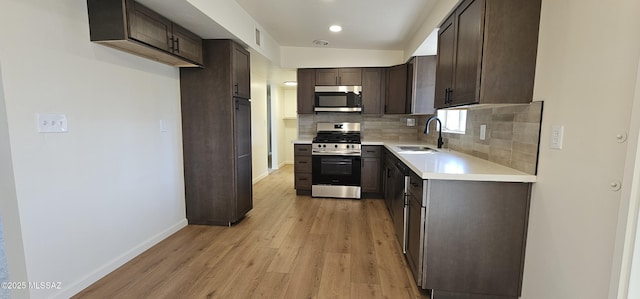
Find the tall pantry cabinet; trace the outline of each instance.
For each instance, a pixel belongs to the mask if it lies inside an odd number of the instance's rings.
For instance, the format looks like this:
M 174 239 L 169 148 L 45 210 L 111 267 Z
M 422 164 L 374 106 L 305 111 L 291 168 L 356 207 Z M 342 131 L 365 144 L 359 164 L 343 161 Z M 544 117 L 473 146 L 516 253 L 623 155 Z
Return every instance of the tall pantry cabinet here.
M 203 68 L 181 68 L 180 73 L 182 118 L 186 206 L 187 219 L 190 224 L 230 225 L 242 219 L 246 213 L 252 209 L 251 117 L 249 52 L 238 44 L 230 40 L 204 40 L 203 45 Z

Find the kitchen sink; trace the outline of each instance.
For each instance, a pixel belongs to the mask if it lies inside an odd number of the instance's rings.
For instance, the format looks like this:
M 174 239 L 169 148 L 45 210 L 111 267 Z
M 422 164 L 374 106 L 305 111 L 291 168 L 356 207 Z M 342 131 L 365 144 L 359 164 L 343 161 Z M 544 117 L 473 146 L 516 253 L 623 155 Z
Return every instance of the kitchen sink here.
M 402 153 L 429 153 L 438 152 L 437 150 L 427 146 L 420 146 L 409 145 L 405 146 L 398 146 Z

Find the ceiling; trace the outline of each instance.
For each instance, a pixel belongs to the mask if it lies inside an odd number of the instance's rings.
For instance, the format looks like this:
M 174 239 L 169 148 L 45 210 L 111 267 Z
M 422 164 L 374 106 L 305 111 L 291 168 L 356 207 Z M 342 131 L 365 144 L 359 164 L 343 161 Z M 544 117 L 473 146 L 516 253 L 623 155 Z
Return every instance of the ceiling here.
M 238 4 L 260 24 L 281 46 L 304 47 L 319 47 L 313 44 L 313 40 L 326 40 L 330 43 L 325 47 L 336 48 L 388 50 L 403 50 L 410 39 L 420 27 L 430 8 L 435 4 L 436 0 L 268 0 L 235 0 Z M 334 33 L 329 31 L 329 25 L 339 25 L 343 27 L 342 32 Z
M 404 50 L 411 37 L 416 34 L 426 16 L 438 0 L 234 0 L 270 34 L 280 46 L 305 47 L 321 47 L 313 44 L 314 40 L 320 39 L 329 41 L 328 48 L 365 49 L 378 50 Z M 188 4 L 188 0 L 137 0 L 145 5 L 205 38 L 233 38 L 233 35 L 193 6 Z M 431 49 L 419 49 L 414 55 L 435 55 L 435 46 L 431 43 Z M 329 31 L 329 26 L 335 24 L 343 26 L 342 32 L 334 33 Z

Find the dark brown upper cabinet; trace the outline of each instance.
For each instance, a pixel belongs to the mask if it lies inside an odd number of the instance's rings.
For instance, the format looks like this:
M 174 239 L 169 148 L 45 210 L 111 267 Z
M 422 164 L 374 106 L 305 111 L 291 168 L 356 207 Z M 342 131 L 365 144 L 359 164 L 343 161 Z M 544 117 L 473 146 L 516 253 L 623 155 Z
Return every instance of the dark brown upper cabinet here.
M 332 68 L 330 69 L 316 69 L 315 81 L 315 85 L 320 86 L 362 86 L 362 68 Z
M 90 31 L 90 40 L 95 42 L 146 58 L 174 66 L 183 67 L 201 66 L 203 62 L 202 53 L 202 42 L 201 38 L 146 7 L 132 0 L 87 0 Z
M 527 103 L 532 102 L 541 4 L 541 0 L 513 1 L 487 0 L 466 0 L 461 3 L 448 18 L 443 21 L 440 27 L 438 42 L 438 62 L 436 76 L 435 107 L 442 108 L 473 104 L 494 104 Z
M 250 66 L 250 55 L 248 51 L 236 43 L 231 43 L 232 55 L 231 53 L 232 59 L 233 93 L 233 96 L 247 99 L 251 98 Z
M 411 114 L 435 114 L 434 102 L 435 82 L 437 59 L 436 55 L 430 56 L 413 56 L 407 64 L 407 75 L 408 87 L 407 96 Z
M 384 113 L 385 95 L 385 79 L 386 73 L 385 68 L 362 68 L 362 98 L 363 106 L 362 115 L 381 115 Z
M 407 64 L 402 64 L 387 68 L 386 81 L 385 114 L 406 114 L 410 113 L 410 102 L 408 102 L 407 93 L 407 80 L 408 68 Z
M 315 92 L 314 88 L 315 84 L 315 69 L 297 69 L 297 113 L 300 114 L 314 114 L 314 108 Z

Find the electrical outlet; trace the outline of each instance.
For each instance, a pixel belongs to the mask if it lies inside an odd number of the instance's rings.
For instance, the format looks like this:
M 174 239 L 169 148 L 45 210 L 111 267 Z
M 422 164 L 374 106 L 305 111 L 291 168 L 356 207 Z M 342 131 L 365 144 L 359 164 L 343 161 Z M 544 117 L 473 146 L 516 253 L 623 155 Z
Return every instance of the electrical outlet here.
M 553 125 L 551 129 L 551 133 L 550 148 L 553 149 L 562 149 L 563 144 L 564 126 L 560 125 Z
M 486 125 L 480 125 L 480 140 L 485 140 L 486 138 Z
M 43 133 L 64 133 L 68 132 L 67 115 L 65 114 L 37 113 L 37 126 L 38 132 Z
M 409 127 L 414 126 L 415 126 L 415 119 L 413 118 L 408 118 L 407 121 L 406 125 Z

